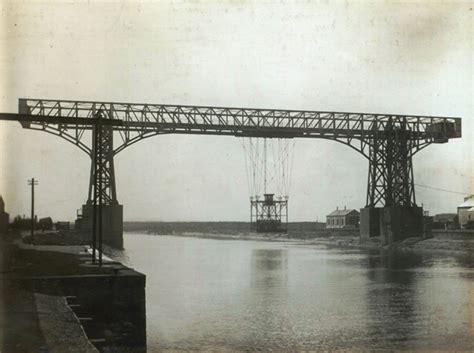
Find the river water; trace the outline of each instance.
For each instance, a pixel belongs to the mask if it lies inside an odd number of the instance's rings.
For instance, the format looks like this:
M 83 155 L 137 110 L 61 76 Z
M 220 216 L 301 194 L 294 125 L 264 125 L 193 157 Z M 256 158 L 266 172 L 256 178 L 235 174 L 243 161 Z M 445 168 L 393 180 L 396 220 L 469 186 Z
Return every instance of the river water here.
M 474 258 L 469 256 L 423 255 L 330 249 L 323 246 L 276 242 L 204 239 L 198 238 L 125 233 L 125 251 L 117 255 L 119 260 L 147 275 L 146 299 L 148 351 L 173 350 L 298 350 L 414 349 L 441 350 L 474 350 Z

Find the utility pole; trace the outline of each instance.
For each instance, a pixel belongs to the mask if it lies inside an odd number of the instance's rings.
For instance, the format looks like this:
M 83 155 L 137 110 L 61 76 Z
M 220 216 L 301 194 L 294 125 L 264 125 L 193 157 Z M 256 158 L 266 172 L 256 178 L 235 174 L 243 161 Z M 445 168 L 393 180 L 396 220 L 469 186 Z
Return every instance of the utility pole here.
M 31 240 L 33 245 L 34 243 L 34 229 L 35 225 L 34 210 L 34 186 L 37 185 L 38 185 L 38 181 L 33 178 L 30 180 L 28 180 L 28 185 L 31 185 Z

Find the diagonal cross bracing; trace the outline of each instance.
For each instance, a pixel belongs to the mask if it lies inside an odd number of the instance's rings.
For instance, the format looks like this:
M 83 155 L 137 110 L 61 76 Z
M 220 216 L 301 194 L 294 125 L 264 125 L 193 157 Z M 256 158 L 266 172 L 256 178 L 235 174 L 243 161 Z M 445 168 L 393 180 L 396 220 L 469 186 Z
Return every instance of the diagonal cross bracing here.
M 417 150 L 430 143 L 461 136 L 461 118 L 406 115 L 369 114 L 357 113 L 294 110 L 264 109 L 251 109 L 199 106 L 144 104 L 53 100 L 21 99 L 19 103 L 19 112 L 31 115 L 45 115 L 65 118 L 65 124 L 62 124 L 63 131 L 83 130 L 91 128 L 87 126 L 71 126 L 67 124 L 67 116 L 92 118 L 99 109 L 104 114 L 104 118 L 123 120 L 123 126 L 113 128 L 121 135 L 121 140 L 114 148 L 115 154 L 137 141 L 151 135 L 170 133 L 207 134 L 239 136 L 305 138 L 325 138 L 338 140 L 351 146 L 368 158 L 369 154 L 366 148 L 354 143 L 354 139 L 370 143 L 378 132 L 383 132 L 391 119 L 395 127 L 404 120 L 409 140 L 414 141 L 413 148 Z M 29 124 L 29 128 L 45 130 L 56 129 L 56 124 Z M 71 138 L 79 145 L 83 142 L 71 133 Z
M 90 135 L 83 133 L 93 129 L 93 125 L 72 123 L 75 118 L 92 119 L 100 114 L 105 125 L 107 120 L 113 119 L 122 123 L 102 128 L 102 142 L 103 147 L 101 181 L 100 192 L 106 205 L 116 202 L 113 156 L 132 144 L 148 137 L 167 133 L 290 138 L 320 138 L 336 140 L 356 150 L 369 160 L 367 206 L 374 207 L 378 205 L 415 205 L 412 156 L 418 151 L 432 143 L 445 143 L 451 138 L 461 137 L 461 119 L 453 117 L 437 117 L 431 116 L 292 110 L 228 108 L 222 107 L 104 102 L 33 99 L 19 99 L 19 116 L 28 117 L 22 123 L 23 127 L 44 131 L 57 135 L 75 144 L 93 158 L 94 146 L 90 144 Z M 112 139 L 115 131 L 121 139 Z M 89 201 L 94 190 L 89 189 Z M 35 121 L 35 115 L 44 119 Z M 91 169 L 91 180 L 95 177 Z

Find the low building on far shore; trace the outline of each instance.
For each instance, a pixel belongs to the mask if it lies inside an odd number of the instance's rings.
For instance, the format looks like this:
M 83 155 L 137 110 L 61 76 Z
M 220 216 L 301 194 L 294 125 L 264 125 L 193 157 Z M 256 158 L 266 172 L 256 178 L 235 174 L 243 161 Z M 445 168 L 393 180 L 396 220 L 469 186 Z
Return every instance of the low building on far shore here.
M 70 228 L 70 222 L 68 221 L 59 221 L 54 224 L 56 230 L 69 230 Z
M 463 228 L 469 228 L 473 223 L 474 225 L 474 195 L 470 195 L 470 196 L 464 198 L 464 202 L 457 207 L 457 212 L 459 225 Z
M 53 226 L 53 222 L 51 217 L 47 217 L 39 219 L 38 225 L 40 229 L 44 231 L 45 230 L 52 230 Z
M 6 234 L 9 226 L 9 215 L 6 211 L 5 213 L 5 204 L 3 199 L 1 195 L 0 196 L 0 234 Z
M 359 228 L 359 221 L 360 215 L 358 211 L 354 209 L 348 209 L 347 210 L 345 206 L 343 210 L 337 209 L 325 217 L 327 218 L 326 224 L 326 228 Z
M 457 229 L 459 226 L 458 219 L 458 215 L 455 213 L 443 213 L 441 214 L 436 214 L 433 218 L 433 229 L 439 229 L 448 230 Z

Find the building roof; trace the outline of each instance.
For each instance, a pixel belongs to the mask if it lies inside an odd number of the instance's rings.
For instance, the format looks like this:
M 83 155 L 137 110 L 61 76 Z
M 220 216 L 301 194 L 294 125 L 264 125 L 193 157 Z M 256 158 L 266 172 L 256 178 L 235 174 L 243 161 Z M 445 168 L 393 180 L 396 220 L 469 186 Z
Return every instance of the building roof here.
M 466 198 L 465 197 L 465 201 L 459 205 L 458 204 L 458 208 L 469 208 L 474 207 L 474 197 L 470 196 L 472 197 Z
M 348 209 L 338 210 L 338 209 L 334 211 L 327 215 L 328 217 L 331 216 L 344 216 L 354 212 L 359 213 L 357 210 L 353 209 Z
M 473 212 L 474 211 L 474 207 L 470 207 L 472 208 L 468 209 L 468 212 Z

